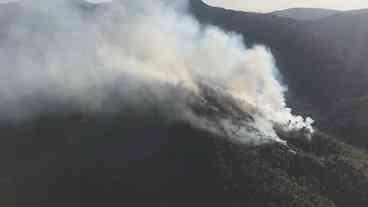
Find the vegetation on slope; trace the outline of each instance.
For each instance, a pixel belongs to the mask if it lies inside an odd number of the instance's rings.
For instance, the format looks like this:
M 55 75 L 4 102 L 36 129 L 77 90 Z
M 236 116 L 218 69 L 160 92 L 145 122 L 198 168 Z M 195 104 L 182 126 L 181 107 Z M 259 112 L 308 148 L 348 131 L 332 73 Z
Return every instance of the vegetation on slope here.
M 274 143 L 259 146 L 234 143 L 227 139 L 195 128 L 183 122 L 161 122 L 154 113 L 150 116 L 138 117 L 124 115 L 107 118 L 100 118 L 82 115 L 67 115 L 41 118 L 36 121 L 21 126 L 2 128 L 3 165 L 15 178 L 17 206 L 118 206 L 132 204 L 136 206 L 249 206 L 338 206 L 365 206 L 368 198 L 368 155 L 364 152 L 337 141 L 322 132 L 316 132 L 311 141 L 296 137 L 287 137 L 289 145 Z M 16 157 L 11 157 L 12 150 L 16 151 Z M 9 186 L 8 193 L 13 192 Z

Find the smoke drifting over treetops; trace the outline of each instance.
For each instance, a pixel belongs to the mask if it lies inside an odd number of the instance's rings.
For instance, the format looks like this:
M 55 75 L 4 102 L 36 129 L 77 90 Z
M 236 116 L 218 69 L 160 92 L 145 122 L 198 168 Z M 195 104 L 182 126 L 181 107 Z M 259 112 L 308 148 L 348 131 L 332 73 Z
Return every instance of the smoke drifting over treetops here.
M 291 110 L 286 107 L 284 95 L 285 89 L 279 80 L 272 54 L 263 46 L 248 48 L 244 45 L 241 36 L 223 31 L 218 28 L 201 25 L 186 12 L 186 0 L 171 1 L 165 0 L 121 0 L 97 5 L 81 1 L 63 0 L 52 1 L 42 0 L 30 0 L 11 3 L 14 11 L 2 13 L 0 37 L 0 112 L 5 120 L 26 117 L 49 108 L 56 108 L 60 105 L 68 105 L 88 111 L 110 111 L 109 107 L 113 107 L 125 103 L 135 103 L 138 109 L 159 100 L 166 102 L 161 107 L 180 108 L 178 116 L 192 122 L 204 119 L 191 116 L 190 109 L 186 108 L 188 96 L 175 93 L 164 86 L 180 87 L 200 97 L 199 81 L 205 81 L 225 91 L 238 100 L 241 108 L 255 119 L 254 127 L 265 134 L 271 139 L 278 139 L 272 128 L 275 124 L 285 126 L 288 130 L 305 128 L 312 132 L 312 120 L 292 115 Z M 227 122 L 223 127 L 231 128 Z

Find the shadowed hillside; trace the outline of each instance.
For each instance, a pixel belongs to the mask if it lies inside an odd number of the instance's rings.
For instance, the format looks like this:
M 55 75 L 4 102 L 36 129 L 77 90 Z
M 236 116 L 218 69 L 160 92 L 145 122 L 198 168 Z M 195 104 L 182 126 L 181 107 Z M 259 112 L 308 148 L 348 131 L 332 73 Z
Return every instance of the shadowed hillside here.
M 158 110 L 148 110 L 143 113 L 125 110 L 108 116 L 94 115 L 73 111 L 50 114 L 41 114 L 35 119 L 8 126 L 2 126 L 1 153 L 2 166 L 7 169 L 0 174 L 3 181 L 0 185 L 3 191 L 12 196 L 0 201 L 5 206 L 72 206 L 120 206 L 124 205 L 147 206 L 269 206 L 318 206 L 322 207 L 349 206 L 363 207 L 367 204 L 368 180 L 368 154 L 337 141 L 318 130 L 308 141 L 302 134 L 279 131 L 279 136 L 287 141 L 289 145 L 279 142 L 270 142 L 260 145 L 237 142 L 229 135 L 213 133 L 196 127 L 185 121 L 168 121 Z M 198 105 L 193 102 L 193 110 L 201 112 L 201 116 L 217 123 L 217 116 L 238 119 L 233 112 L 233 99 L 213 97 L 222 94 L 212 93 L 209 87 L 200 93 L 206 104 Z M 242 121 L 253 122 L 250 118 L 242 117 Z M 14 199 L 15 192 L 16 205 Z
M 138 206 L 201 206 L 205 205 L 220 206 L 242 206 L 250 204 L 254 206 L 351 206 L 366 206 L 368 187 L 368 155 L 353 148 L 340 143 L 319 132 L 312 138 L 312 142 L 304 141 L 299 137 L 289 137 L 290 146 L 275 143 L 259 146 L 236 144 L 204 131 L 198 130 L 184 123 L 161 124 L 154 118 L 131 118 L 98 119 L 79 116 L 65 116 L 67 117 L 41 118 L 32 124 L 5 130 L 7 135 L 3 137 L 2 142 L 12 140 L 12 145 L 2 143 L 2 148 L 14 149 L 16 145 L 16 160 L 10 160 L 8 154 L 1 159 L 18 163 L 12 168 L 10 163 L 5 166 L 15 174 L 17 206 L 119 206 L 133 203 Z

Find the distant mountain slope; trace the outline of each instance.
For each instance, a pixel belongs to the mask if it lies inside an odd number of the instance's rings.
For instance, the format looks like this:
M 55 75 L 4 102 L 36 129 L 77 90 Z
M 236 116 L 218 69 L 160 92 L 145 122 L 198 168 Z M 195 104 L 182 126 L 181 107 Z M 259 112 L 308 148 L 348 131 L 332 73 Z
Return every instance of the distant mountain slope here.
M 271 14 L 279 16 L 298 20 L 309 20 L 307 21 L 313 20 L 317 20 L 340 13 L 339 11 L 335 10 L 324 9 L 312 8 L 290 8 L 292 9 L 281 10 L 273 12 Z
M 367 95 L 368 81 L 368 23 L 368 12 L 364 10 L 352 11 L 331 16 L 315 21 L 300 21 L 268 14 L 251 13 L 228 10 L 220 8 L 211 7 L 198 0 L 192 0 L 192 9 L 197 18 L 204 23 L 216 25 L 228 30 L 237 32 L 243 35 L 247 44 L 261 43 L 269 46 L 275 57 L 278 66 L 285 81 L 289 87 L 289 104 L 297 110 L 313 116 L 323 128 L 332 122 L 327 118 L 333 115 L 341 102 L 361 97 Z M 357 135 L 354 130 L 342 135 L 359 139 L 351 142 L 357 144 L 363 142 L 368 144 L 368 139 L 361 139 L 361 131 Z M 329 126 L 335 129 L 342 126 Z M 354 116 L 353 110 L 348 116 Z M 367 130 L 363 129 L 364 134 L 368 134 Z

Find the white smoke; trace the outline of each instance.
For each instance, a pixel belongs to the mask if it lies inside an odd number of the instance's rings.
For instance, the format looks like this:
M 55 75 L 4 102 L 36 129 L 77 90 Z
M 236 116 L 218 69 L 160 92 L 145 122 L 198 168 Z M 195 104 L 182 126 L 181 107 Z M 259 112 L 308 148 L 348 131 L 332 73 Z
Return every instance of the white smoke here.
M 299 130 L 304 128 L 312 132 L 312 120 L 292 115 L 291 110 L 286 107 L 284 95 L 285 89 L 276 78 L 276 67 L 271 53 L 263 45 L 252 48 L 245 48 L 242 37 L 236 34 L 225 32 L 215 27 L 202 26 L 185 11 L 186 0 L 180 0 L 175 2 L 164 0 L 123 0 L 102 4 L 93 4 L 81 1 L 63 0 L 52 1 L 42 0 L 28 0 L 14 3 L 15 13 L 9 13 L 4 20 L 0 34 L 0 64 L 2 68 L 0 72 L 0 110 L 3 116 L 20 117 L 35 110 L 33 105 L 42 104 L 37 100 L 41 98 L 53 103 L 65 102 L 80 106 L 89 110 L 100 110 L 111 97 L 106 95 L 111 86 L 123 92 L 121 98 L 127 101 L 134 99 L 139 103 L 148 98 L 136 92 L 136 88 L 146 87 L 154 97 L 171 96 L 161 87 L 157 87 L 154 83 L 163 83 L 175 86 L 179 85 L 195 93 L 199 93 L 197 82 L 194 77 L 209 80 L 223 86 L 233 96 L 250 106 L 248 113 L 252 114 L 255 120 L 254 127 L 272 139 L 279 140 L 272 127 L 276 124 L 288 130 Z M 43 111 L 43 107 L 39 105 L 37 110 Z M 224 124 L 224 128 L 232 128 L 228 124 Z M 182 96 L 181 101 L 185 101 Z

